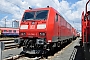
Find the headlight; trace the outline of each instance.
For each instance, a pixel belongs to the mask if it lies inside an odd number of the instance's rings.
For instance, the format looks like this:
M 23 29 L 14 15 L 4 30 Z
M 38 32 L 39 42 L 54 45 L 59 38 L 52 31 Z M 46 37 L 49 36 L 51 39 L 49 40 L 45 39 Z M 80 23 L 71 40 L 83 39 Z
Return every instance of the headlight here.
M 37 29 L 45 29 L 46 28 L 46 24 L 38 24 L 37 27 Z
M 24 32 L 22 32 L 19 34 L 25 36 L 27 34 Z
M 20 29 L 28 29 L 28 25 L 21 25 Z
M 42 36 L 46 36 L 46 33 L 44 32 L 40 32 L 39 35 Z

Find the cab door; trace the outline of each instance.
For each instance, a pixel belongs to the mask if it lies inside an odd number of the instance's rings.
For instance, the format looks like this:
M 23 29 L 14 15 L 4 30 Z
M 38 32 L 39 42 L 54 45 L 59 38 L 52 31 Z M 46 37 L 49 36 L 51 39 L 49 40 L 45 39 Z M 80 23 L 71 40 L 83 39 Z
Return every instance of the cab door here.
M 55 26 L 54 31 L 56 40 L 58 40 L 59 36 L 59 16 L 56 12 L 55 19 Z

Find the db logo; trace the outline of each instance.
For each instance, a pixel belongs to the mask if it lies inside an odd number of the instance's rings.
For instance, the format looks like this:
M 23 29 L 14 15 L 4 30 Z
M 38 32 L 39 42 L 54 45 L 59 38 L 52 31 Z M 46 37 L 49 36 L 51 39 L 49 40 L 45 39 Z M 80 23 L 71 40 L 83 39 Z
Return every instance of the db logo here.
M 30 25 L 30 29 L 35 29 L 35 25 Z

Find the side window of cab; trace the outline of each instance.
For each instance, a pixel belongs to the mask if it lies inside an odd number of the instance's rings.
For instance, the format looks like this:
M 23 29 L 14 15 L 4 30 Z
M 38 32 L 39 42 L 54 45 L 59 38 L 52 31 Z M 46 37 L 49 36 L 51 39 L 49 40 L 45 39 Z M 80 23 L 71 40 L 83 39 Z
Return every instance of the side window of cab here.
M 88 20 L 90 20 L 90 15 L 88 15 Z
M 90 20 L 90 11 L 88 11 L 88 20 Z
M 58 19 L 58 14 L 56 12 L 55 20 L 57 23 Z

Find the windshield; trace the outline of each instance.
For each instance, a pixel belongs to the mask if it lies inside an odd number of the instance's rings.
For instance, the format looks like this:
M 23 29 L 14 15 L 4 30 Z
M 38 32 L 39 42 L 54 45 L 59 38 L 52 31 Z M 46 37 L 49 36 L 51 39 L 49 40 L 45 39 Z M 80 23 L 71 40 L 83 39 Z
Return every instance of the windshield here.
M 38 20 L 45 19 L 43 20 L 47 19 L 48 11 L 49 10 L 41 10 L 39 11 L 27 12 L 24 13 L 23 21 L 24 20 Z
M 34 18 L 35 12 L 25 12 L 23 19 L 26 20 L 33 20 Z
M 46 19 L 47 17 L 47 15 L 48 11 L 46 10 L 42 10 L 44 11 L 37 11 L 36 14 L 36 19 Z

